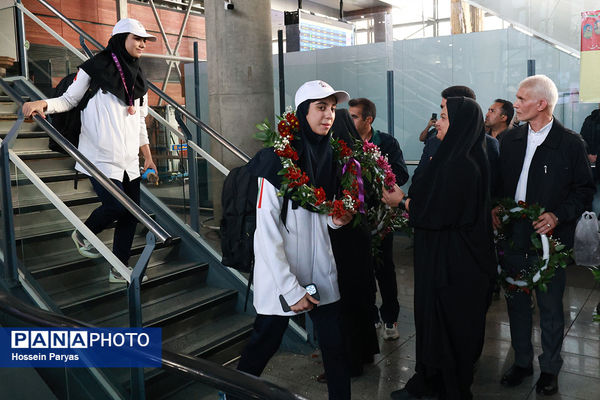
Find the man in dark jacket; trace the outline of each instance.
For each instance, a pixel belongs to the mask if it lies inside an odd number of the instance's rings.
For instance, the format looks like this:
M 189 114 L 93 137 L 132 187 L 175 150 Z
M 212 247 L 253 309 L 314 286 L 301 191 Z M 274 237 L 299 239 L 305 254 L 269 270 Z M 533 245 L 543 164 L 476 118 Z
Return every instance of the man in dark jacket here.
M 588 157 L 596 185 L 597 191 L 593 201 L 592 208 L 596 215 L 600 215 L 600 176 L 598 168 L 600 167 L 597 163 L 597 157 L 600 152 L 600 109 L 595 110 L 585 119 L 580 132 L 582 137 L 586 143 Z
M 534 223 L 515 224 L 512 234 L 513 246 L 505 250 L 501 267 L 514 273 L 523 268 L 523 264 L 532 264 L 537 257 L 528 252 L 530 236 L 534 229 L 538 234 L 552 235 L 567 247 L 572 247 L 576 222 L 591 200 L 594 192 L 594 185 L 583 142 L 580 137 L 564 127 L 553 116 L 553 110 L 558 98 L 558 92 L 554 83 L 545 75 L 535 75 L 522 81 L 517 92 L 514 107 L 519 120 L 527 123 L 508 132 L 501 142 L 500 159 L 499 195 L 531 204 L 538 204 L 546 210 Z M 563 362 L 560 354 L 564 330 L 564 321 L 562 299 L 565 287 L 565 270 L 559 267 L 547 287 L 547 291 L 536 290 L 542 336 L 542 354 L 538 357 L 541 373 L 536 385 L 536 392 L 551 395 L 558 391 L 558 374 Z M 533 374 L 532 318 L 531 297 L 523 292 L 516 292 L 507 298 L 512 344 L 515 354 L 513 366 L 502 376 L 501 383 L 506 386 L 520 385 L 524 378 Z M 496 227 L 500 226 L 497 206 L 492 212 L 493 222 Z
M 389 134 L 378 131 L 373 128 L 372 124 L 376 116 L 376 108 L 373 102 L 365 98 L 358 98 L 349 100 L 349 113 L 362 140 L 371 142 L 379 146 L 382 154 L 388 157 L 388 161 L 396 177 L 396 183 L 400 186 L 408 181 L 409 174 L 404 160 L 402 151 L 397 140 Z M 382 259 L 374 264 L 375 274 L 383 304 L 380 309 L 373 303 L 375 324 L 380 324 L 380 316 L 383 321 L 383 339 L 388 340 L 398 339 L 399 335 L 397 328 L 397 319 L 399 312 L 399 303 L 397 297 L 397 287 L 394 262 L 393 261 L 393 234 L 388 234 L 383 240 L 381 245 Z

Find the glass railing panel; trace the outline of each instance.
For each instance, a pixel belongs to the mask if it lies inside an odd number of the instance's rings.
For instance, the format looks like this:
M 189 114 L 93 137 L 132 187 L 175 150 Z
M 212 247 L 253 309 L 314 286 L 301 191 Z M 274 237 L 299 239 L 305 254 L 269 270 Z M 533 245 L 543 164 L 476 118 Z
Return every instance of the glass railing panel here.
M 190 224 L 189 209 L 189 163 L 187 147 L 184 140 L 172 132 L 152 116 L 148 116 L 146 121 L 152 156 L 157 168 L 157 172 L 159 180 L 158 185 L 151 182 L 144 181 L 150 191 L 185 223 Z M 169 107 L 153 107 L 161 116 L 177 126 Z
M 144 183 L 150 191 L 156 197 L 183 222 L 199 232 L 203 238 L 208 239 L 212 247 L 219 250 L 218 230 L 219 222 L 214 212 L 219 213 L 220 201 L 220 190 L 224 177 L 223 171 L 216 168 L 207 160 L 199 154 L 181 138 L 167 129 L 154 118 L 148 116 L 147 125 L 153 158 L 158 170 L 159 180 L 158 186 L 145 180 Z M 177 127 L 177 123 L 172 119 L 173 114 L 168 107 L 152 107 L 160 114 Z

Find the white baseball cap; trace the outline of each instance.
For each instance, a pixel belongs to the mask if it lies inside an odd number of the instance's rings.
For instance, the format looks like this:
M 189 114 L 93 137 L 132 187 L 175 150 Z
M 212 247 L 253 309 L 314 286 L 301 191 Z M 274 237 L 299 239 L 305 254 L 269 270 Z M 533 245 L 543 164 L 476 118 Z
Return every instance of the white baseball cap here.
M 144 27 L 138 20 L 130 18 L 124 18 L 117 22 L 112 31 L 112 36 L 122 33 L 131 33 L 139 37 L 145 38 L 150 41 L 156 41 L 156 37 L 147 33 Z
M 303 84 L 297 91 L 295 95 L 295 102 L 296 108 L 303 102 L 307 100 L 313 100 L 322 99 L 333 95 L 336 97 L 337 103 L 347 102 L 350 98 L 348 93 L 340 90 L 336 91 L 326 82 L 319 80 L 315 80 L 313 81 L 309 81 Z

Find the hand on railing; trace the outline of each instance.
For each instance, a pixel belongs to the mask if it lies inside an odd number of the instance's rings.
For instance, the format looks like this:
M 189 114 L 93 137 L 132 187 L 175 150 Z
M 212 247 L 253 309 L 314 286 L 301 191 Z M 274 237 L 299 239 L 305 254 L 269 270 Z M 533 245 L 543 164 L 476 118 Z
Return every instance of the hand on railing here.
M 43 118 L 46 118 L 44 111 L 47 109 L 47 103 L 44 99 L 31 102 L 25 102 L 22 108 L 24 116 L 28 118 L 35 115 L 39 115 Z

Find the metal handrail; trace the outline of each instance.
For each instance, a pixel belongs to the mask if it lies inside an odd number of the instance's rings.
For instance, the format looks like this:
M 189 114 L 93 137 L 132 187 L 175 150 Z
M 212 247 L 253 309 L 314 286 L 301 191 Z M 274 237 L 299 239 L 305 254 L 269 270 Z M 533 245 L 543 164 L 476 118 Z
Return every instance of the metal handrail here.
M 33 117 L 39 125 L 48 133 L 50 137 L 66 150 L 68 154 L 87 170 L 90 175 L 96 180 L 139 221 L 151 231 L 156 237 L 161 242 L 169 243 L 172 239 L 171 235 L 155 221 L 138 205 L 126 195 L 110 180 L 105 177 L 100 170 L 79 152 L 77 148 L 67 140 L 45 119 L 38 115 Z M 21 108 L 24 102 L 21 96 L 3 80 L 0 78 L 0 86 L 5 93 Z
M 160 362 L 163 368 L 179 375 L 202 383 L 236 397 L 241 398 L 272 400 L 305 400 L 304 398 L 270 382 L 261 379 L 218 364 L 207 360 L 177 353 L 162 349 L 162 357 L 157 360 L 147 355 L 147 359 Z M 0 291 L 0 311 L 16 318 L 40 327 L 81 328 L 91 328 L 94 326 L 69 317 L 36 308 L 9 294 L 4 291 Z
M 249 161 L 250 157 L 245 153 L 211 127 L 200 120 L 186 109 L 178 104 L 177 102 L 161 90 L 151 82 L 147 80 L 148 87 L 166 102 L 187 117 L 189 121 L 199 126 L 213 138 L 239 158 L 245 163 Z M 51 5 L 46 0 L 38 0 L 38 2 L 42 4 L 58 17 L 62 21 L 92 44 L 99 50 L 104 50 L 104 47 L 96 40 L 71 21 L 59 11 Z

